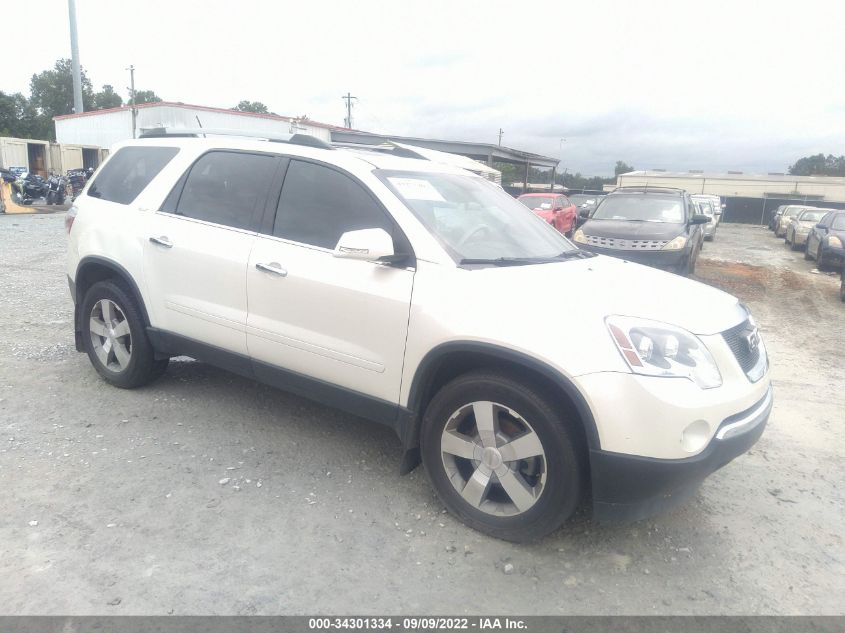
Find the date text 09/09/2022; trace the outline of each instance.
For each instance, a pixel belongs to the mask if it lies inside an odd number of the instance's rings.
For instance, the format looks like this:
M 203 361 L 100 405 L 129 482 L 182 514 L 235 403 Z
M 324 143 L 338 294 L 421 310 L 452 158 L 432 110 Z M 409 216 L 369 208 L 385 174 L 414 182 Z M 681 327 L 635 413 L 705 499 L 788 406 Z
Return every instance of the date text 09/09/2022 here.
M 382 617 L 342 617 L 340 618 L 309 618 L 308 625 L 309 630 L 334 630 L 338 629 L 359 630 L 391 630 L 395 628 L 399 630 L 501 630 L 526 630 L 526 625 L 523 620 L 515 618 L 483 617 L 470 618 L 462 617 L 451 618 L 447 617 L 406 617 L 402 618 Z

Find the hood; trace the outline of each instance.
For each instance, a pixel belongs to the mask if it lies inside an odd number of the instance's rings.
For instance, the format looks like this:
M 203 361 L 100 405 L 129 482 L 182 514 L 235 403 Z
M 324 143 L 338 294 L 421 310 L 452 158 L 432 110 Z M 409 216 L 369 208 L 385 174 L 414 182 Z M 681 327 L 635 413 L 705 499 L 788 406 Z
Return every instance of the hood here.
M 715 288 L 671 273 L 610 257 L 601 256 L 550 264 L 485 268 L 466 272 L 473 286 L 467 290 L 474 298 L 494 297 L 492 309 L 504 319 L 512 312 L 521 321 L 566 315 L 566 321 L 574 324 L 586 336 L 588 330 L 597 326 L 604 332 L 604 317 L 611 315 L 622 315 L 654 320 L 677 326 L 699 335 L 710 335 L 724 331 L 744 321 L 747 315 L 736 297 Z M 506 302 L 500 301 L 503 296 L 508 297 Z
M 798 224 L 802 227 L 807 228 L 811 228 L 815 226 L 818 222 L 816 221 L 808 221 L 804 220 L 806 221 L 799 221 Z
M 684 232 L 686 226 L 678 223 L 635 221 L 613 220 L 590 220 L 583 225 L 582 229 L 586 235 L 591 236 L 624 239 L 651 240 L 670 240 Z

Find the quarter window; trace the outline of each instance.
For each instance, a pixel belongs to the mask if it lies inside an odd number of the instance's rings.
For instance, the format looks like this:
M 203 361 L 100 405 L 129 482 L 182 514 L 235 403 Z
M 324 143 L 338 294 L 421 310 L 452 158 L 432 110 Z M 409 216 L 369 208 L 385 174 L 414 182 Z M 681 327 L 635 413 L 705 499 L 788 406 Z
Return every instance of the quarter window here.
M 333 169 L 314 163 L 292 160 L 287 170 L 273 228 L 273 235 L 297 242 L 329 249 L 334 249 L 343 233 L 359 229 L 382 228 L 392 235 L 395 229 L 386 214 L 360 185 L 349 177 Z
M 189 172 L 175 207 L 174 214 L 240 229 L 255 230 L 256 217 L 263 208 L 269 186 L 276 168 L 278 159 L 272 155 L 219 151 L 214 151 L 205 154 L 196 161 Z
M 88 189 L 87 195 L 104 200 L 126 205 L 131 204 L 144 189 L 178 153 L 178 148 L 168 147 L 124 147 L 117 151 L 98 173 Z

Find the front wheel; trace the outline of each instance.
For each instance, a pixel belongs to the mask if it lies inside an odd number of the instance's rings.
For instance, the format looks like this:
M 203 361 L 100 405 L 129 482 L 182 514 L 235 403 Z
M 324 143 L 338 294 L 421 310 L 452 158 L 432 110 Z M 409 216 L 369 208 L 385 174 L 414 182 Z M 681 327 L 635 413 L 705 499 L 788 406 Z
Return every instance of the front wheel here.
M 449 510 L 470 527 L 503 540 L 519 542 L 537 539 L 557 529 L 575 510 L 580 500 L 582 483 L 582 460 L 570 422 L 544 394 L 504 373 L 477 371 L 456 378 L 437 393 L 426 410 L 421 433 L 421 455 L 427 473 L 439 497 Z
M 134 388 L 142 386 L 161 376 L 166 369 L 169 359 L 156 359 L 154 351 L 146 333 L 143 319 L 139 308 L 131 294 L 115 281 L 106 280 L 96 283 L 86 292 L 81 309 L 82 326 L 84 347 L 94 368 L 108 383 L 121 388 Z

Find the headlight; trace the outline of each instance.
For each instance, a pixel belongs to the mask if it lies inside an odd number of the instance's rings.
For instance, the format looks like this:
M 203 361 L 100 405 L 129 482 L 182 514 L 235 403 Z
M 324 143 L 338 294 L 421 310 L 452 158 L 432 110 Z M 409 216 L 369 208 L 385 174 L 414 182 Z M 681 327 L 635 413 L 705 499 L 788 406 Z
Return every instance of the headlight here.
M 580 243 L 587 243 L 587 239 L 582 229 L 577 229 L 573 236 L 573 241 Z
M 680 235 L 668 242 L 663 248 L 663 250 L 679 250 L 683 249 L 687 241 L 687 237 Z
M 715 362 L 703 342 L 694 335 L 680 328 L 663 323 L 630 317 L 612 316 L 606 319 L 607 326 L 616 345 L 632 372 L 648 376 L 688 378 L 703 389 L 719 387 L 722 383 L 721 375 Z
M 842 248 L 842 242 L 840 238 L 836 236 L 830 236 L 828 239 L 828 245 L 832 247 L 838 248 Z

